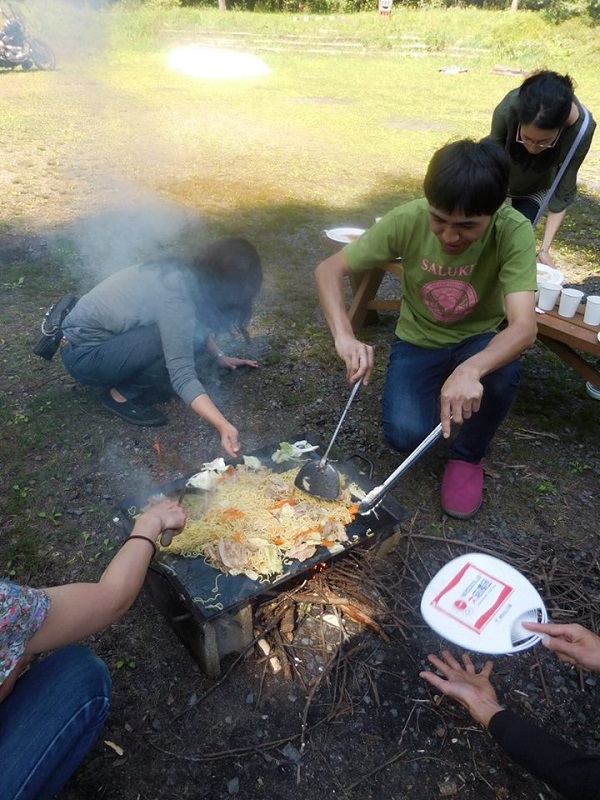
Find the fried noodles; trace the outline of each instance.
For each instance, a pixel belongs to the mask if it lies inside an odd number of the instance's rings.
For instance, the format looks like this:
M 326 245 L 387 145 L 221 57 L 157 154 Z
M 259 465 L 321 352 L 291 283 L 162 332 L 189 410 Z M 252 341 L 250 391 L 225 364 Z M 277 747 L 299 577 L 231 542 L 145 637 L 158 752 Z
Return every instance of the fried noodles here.
M 319 544 L 333 551 L 342 548 L 347 539 L 345 527 L 351 522 L 359 509 L 353 504 L 350 489 L 344 487 L 338 501 L 326 501 L 304 493 L 294 485 L 297 468 L 281 473 L 275 473 L 264 467 L 254 470 L 240 466 L 222 475 L 214 489 L 201 495 L 188 494 L 184 500 L 188 518 L 183 531 L 165 551 L 187 557 L 203 557 L 213 566 L 228 574 L 245 574 L 252 579 L 267 579 L 282 573 L 286 559 L 306 560 L 314 555 Z

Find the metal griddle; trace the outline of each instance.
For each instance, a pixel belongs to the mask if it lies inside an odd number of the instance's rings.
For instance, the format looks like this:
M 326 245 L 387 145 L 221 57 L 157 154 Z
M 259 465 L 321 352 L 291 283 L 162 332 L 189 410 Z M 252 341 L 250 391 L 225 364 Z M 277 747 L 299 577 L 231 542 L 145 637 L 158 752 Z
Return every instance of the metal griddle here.
M 225 612 L 230 612 L 263 595 L 283 590 L 285 585 L 299 579 L 317 565 L 343 556 L 345 552 L 361 545 L 369 546 L 383 541 L 394 533 L 399 522 L 408 518 L 408 512 L 388 495 L 371 514 L 364 516 L 358 515 L 346 528 L 348 539 L 343 551 L 332 554 L 327 548 L 319 547 L 313 557 L 302 562 L 294 560 L 284 567 L 284 572 L 271 581 L 255 581 L 244 575 L 227 575 L 209 565 L 201 557 L 191 558 L 160 552 L 150 566 L 155 578 L 161 576 L 169 586 L 170 592 L 178 595 L 199 621 L 215 619 Z M 185 484 L 188 476 L 156 488 L 144 495 L 125 498 L 120 504 L 121 511 L 132 526 L 134 518 L 148 502 L 149 498 L 159 492 L 168 495 L 178 493 Z M 354 482 L 367 493 L 375 486 L 370 476 L 359 470 L 353 461 L 358 457 L 354 456 L 349 459 L 336 461 L 336 467 L 345 478 L 347 483 Z M 293 462 L 277 464 L 270 459 L 279 446 L 277 442 L 246 454 L 257 457 L 274 472 L 283 472 L 293 468 Z M 312 444 L 322 445 L 319 439 L 306 434 L 302 434 L 288 438 L 288 442 L 306 439 Z M 240 464 L 242 460 L 228 459 L 225 463 Z M 321 454 L 306 454 L 318 460 Z

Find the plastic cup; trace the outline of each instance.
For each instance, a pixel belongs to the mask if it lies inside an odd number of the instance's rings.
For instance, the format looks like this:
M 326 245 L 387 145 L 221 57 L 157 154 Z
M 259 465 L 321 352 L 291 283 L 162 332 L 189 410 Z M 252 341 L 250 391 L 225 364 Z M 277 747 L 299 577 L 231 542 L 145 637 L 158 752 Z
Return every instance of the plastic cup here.
M 596 326 L 600 325 L 600 296 L 588 296 L 585 307 L 585 311 L 583 320 L 585 324 L 592 326 Z
M 543 282 L 539 284 L 537 304 L 540 309 L 546 311 L 553 309 L 556 304 L 561 293 L 561 285 L 553 282 Z
M 558 314 L 563 317 L 568 318 L 573 317 L 576 313 L 581 301 L 584 296 L 584 292 L 576 289 L 566 288 L 561 290 Z

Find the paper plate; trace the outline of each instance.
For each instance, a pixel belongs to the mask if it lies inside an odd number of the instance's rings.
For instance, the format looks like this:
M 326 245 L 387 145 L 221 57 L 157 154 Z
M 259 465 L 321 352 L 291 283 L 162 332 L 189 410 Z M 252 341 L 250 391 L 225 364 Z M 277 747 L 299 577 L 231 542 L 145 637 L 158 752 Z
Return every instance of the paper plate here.
M 331 229 L 324 231 L 325 236 L 333 241 L 339 242 L 345 244 L 347 244 L 359 238 L 365 231 L 365 229 L 350 227 L 341 227 L 337 228 Z
M 496 558 L 481 553 L 470 553 L 459 557 L 446 564 L 433 578 L 425 590 L 421 602 L 421 613 L 427 624 L 438 634 L 449 641 L 470 651 L 488 654 L 503 654 L 517 652 L 527 649 L 538 643 L 542 637 L 521 627 L 523 622 L 547 622 L 548 615 L 541 597 L 531 583 L 513 567 Z
M 541 263 L 537 263 L 537 281 L 538 289 L 541 282 L 548 282 L 563 285 L 565 278 L 564 274 L 558 270 Z

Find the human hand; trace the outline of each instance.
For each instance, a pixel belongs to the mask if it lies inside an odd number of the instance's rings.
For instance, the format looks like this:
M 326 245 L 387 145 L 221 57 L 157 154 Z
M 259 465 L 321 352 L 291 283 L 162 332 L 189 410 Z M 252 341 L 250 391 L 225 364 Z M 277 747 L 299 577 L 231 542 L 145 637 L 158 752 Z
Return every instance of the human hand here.
M 218 360 L 218 365 L 223 368 L 231 370 L 234 370 L 240 367 L 258 368 L 258 361 L 246 359 L 240 359 L 235 357 L 223 356 Z
M 239 455 L 241 447 L 240 446 L 238 430 L 226 420 L 219 428 L 218 428 L 221 440 L 221 445 L 228 455 L 235 458 Z
M 489 680 L 493 667 L 492 662 L 487 661 L 479 673 L 476 672 L 473 662 L 467 654 L 462 655 L 463 667 L 446 649 L 442 654 L 442 659 L 433 654 L 428 654 L 428 659 L 431 663 L 444 677 L 428 671 L 419 672 L 421 677 L 445 695 L 450 697 L 460 703 L 478 723 L 487 728 L 493 715 L 504 708 L 498 702 L 496 694 Z
M 553 268 L 555 267 L 553 259 L 548 250 L 544 249 L 540 249 L 537 254 L 536 258 L 538 263 L 541 263 Z
M 168 530 L 174 535 L 180 533 L 186 523 L 186 513 L 182 506 L 173 499 L 166 498 L 159 501 L 150 503 L 136 520 L 131 535 L 141 534 L 150 536 L 155 542 L 163 531 Z
M 542 634 L 542 645 L 555 653 L 561 662 L 583 669 L 600 672 L 600 637 L 578 624 L 532 623 L 522 623 L 525 628 L 536 633 Z
M 374 350 L 372 346 L 363 343 L 359 341 L 352 335 L 343 333 L 335 339 L 335 347 L 338 354 L 344 362 L 346 366 L 346 376 L 349 383 L 354 383 L 362 377 L 364 386 L 369 383 L 374 363 Z
M 479 411 L 483 394 L 483 386 L 476 371 L 471 369 L 465 364 L 461 364 L 448 378 L 442 387 L 440 397 L 442 431 L 444 438 L 449 438 L 451 430 L 451 421 L 455 424 L 461 424 Z
M 34 657 L 33 653 L 21 657 L 16 663 L 11 671 L 0 686 L 0 703 L 11 693 L 18 679 L 23 672 L 29 665 Z

